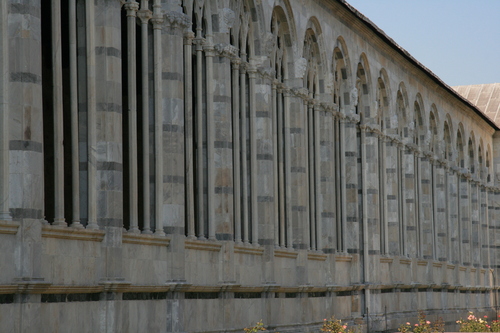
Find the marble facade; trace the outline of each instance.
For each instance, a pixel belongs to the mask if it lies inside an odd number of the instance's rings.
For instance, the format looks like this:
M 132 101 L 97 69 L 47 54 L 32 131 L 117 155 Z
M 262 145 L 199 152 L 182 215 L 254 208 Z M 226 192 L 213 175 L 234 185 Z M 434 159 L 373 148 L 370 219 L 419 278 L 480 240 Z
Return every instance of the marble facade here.
M 499 126 L 432 73 L 344 0 L 139 0 L 24 0 L 0 1 L 0 314 L 0 332 L 238 332 L 262 319 L 269 329 L 284 332 L 313 332 L 331 315 L 360 325 L 364 331 L 393 331 L 420 309 L 435 317 L 441 316 L 450 326 L 468 310 L 491 315 L 498 307 L 499 229 L 500 191 Z

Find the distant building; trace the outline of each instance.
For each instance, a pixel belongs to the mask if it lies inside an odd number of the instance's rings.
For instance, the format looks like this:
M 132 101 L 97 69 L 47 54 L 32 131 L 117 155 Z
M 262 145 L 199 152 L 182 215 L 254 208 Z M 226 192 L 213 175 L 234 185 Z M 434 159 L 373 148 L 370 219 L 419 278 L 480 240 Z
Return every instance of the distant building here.
M 497 309 L 500 215 L 498 93 L 489 96 L 498 106 L 493 112 L 462 87 L 454 91 L 344 0 L 153 0 L 129 1 L 107 0 L 0 1 L 0 332 L 239 332 L 261 319 L 272 330 L 283 332 L 313 332 L 331 314 L 371 331 L 393 330 L 422 310 L 451 324 L 468 310 L 487 315 Z

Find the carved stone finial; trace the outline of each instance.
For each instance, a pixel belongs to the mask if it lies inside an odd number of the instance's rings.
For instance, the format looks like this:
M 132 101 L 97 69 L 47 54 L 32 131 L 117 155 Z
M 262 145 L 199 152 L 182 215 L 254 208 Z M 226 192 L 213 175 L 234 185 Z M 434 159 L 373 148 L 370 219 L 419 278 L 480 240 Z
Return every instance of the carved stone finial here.
M 224 44 L 220 43 L 222 44 L 216 44 L 214 47 L 215 51 L 221 56 L 225 56 L 231 58 L 237 57 L 238 55 L 238 49 L 235 47 L 229 44 Z
M 190 26 L 191 24 L 191 20 L 188 15 L 182 13 L 177 11 L 173 11 L 166 13 L 164 16 L 166 20 L 170 25 L 172 27 L 178 27 L 185 28 Z

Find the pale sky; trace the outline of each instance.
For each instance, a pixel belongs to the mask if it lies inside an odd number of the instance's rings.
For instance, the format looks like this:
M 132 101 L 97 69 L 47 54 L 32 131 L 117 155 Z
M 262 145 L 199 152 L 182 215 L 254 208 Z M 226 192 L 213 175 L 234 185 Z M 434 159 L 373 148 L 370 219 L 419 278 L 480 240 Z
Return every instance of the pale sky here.
M 432 71 L 450 86 L 490 83 L 500 83 L 500 0 L 346 0 L 350 4 L 373 22 L 421 63 Z

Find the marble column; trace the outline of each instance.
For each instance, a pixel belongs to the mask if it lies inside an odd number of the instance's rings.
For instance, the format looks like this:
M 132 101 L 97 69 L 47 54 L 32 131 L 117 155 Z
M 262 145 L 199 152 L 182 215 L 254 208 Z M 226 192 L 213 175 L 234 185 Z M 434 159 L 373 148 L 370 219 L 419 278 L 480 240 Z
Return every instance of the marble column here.
M 136 52 L 136 36 L 137 12 L 139 8 L 139 3 L 130 0 L 123 4 L 126 12 L 127 20 L 126 28 L 127 34 L 127 78 L 128 110 L 126 110 L 128 118 L 128 162 L 129 174 L 127 175 L 129 187 L 128 193 L 129 199 L 127 208 L 129 217 L 129 232 L 134 233 L 139 233 L 138 224 L 138 167 L 137 134 L 137 70 L 136 65 L 137 61 Z
M 9 121 L 10 116 L 9 111 L 9 77 L 3 74 L 0 80 L 0 161 L 0 220 L 11 220 L 12 218 L 9 209 L 10 205 L 9 190 Z M 3 51 L 0 54 L 0 73 L 9 73 L 9 58 L 8 17 L 8 2 L 3 0 L 0 4 L 0 47 Z
M 142 233 L 147 234 L 151 234 L 151 197 L 150 193 L 151 189 L 150 182 L 150 98 L 150 91 L 149 87 L 150 83 L 149 74 L 149 56 L 151 52 L 148 41 L 149 37 L 148 30 L 149 22 L 153 14 L 149 9 L 149 0 L 141 0 L 140 10 L 137 14 L 140 20 L 141 28 L 141 68 L 140 66 L 142 85 L 142 104 L 141 102 L 142 112 L 141 120 L 142 136 L 142 179 L 143 183 L 142 188 L 143 226 Z
M 163 16 L 161 12 L 161 7 L 160 0 L 154 0 L 153 5 L 153 14 L 152 18 L 153 28 L 153 67 L 154 95 L 154 146 L 155 164 L 154 168 L 155 180 L 154 188 L 155 198 L 155 234 L 159 236 L 164 236 L 163 223 L 164 216 L 163 212 L 164 196 L 164 185 L 163 176 L 164 172 L 163 157 L 163 125 L 164 117 L 162 104 L 163 104 L 162 96 L 163 92 L 162 73 L 162 56 L 163 52 L 162 37 L 162 26 L 164 22 Z
M 79 149 L 79 132 L 78 97 L 78 71 L 77 66 L 78 62 L 77 53 L 77 11 L 76 0 L 69 0 L 69 45 L 70 79 L 70 107 L 71 129 L 71 170 L 72 178 L 71 182 L 72 190 L 72 210 L 73 210 L 71 227 L 83 228 L 83 226 L 80 222 L 80 181 L 79 176 L 80 170 Z
M 185 210 L 186 214 L 185 218 L 187 222 L 187 235 L 189 239 L 196 239 L 195 220 L 195 177 L 194 173 L 195 159 L 193 146 L 194 140 L 194 107 L 192 98 L 194 91 L 192 78 L 193 72 L 192 55 L 193 41 L 195 34 L 191 31 L 184 32 L 184 133 L 185 137 L 184 141 L 185 153 L 185 189 L 186 193 Z

